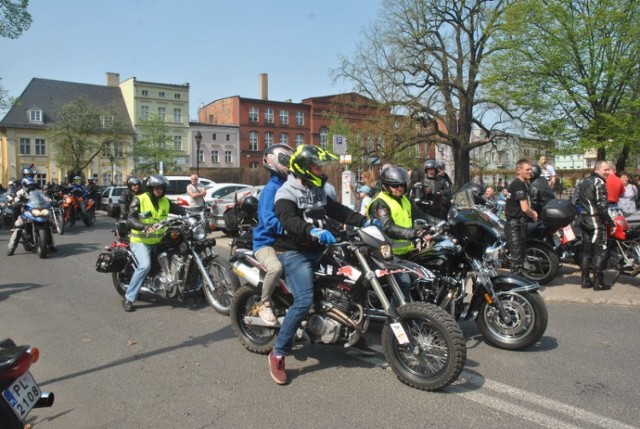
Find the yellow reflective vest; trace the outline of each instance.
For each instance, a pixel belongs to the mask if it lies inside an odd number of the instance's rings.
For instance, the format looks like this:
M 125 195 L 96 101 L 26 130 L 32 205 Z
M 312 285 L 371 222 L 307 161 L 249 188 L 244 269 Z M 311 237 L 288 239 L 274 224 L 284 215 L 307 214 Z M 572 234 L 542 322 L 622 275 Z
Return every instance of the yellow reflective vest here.
M 168 216 L 170 208 L 169 200 L 165 197 L 160 198 L 158 202 L 158 208 L 156 209 L 153 204 L 150 197 L 146 192 L 142 194 L 134 197 L 140 200 L 140 208 L 139 213 L 151 212 L 150 216 L 144 219 L 140 219 L 141 223 L 148 225 L 152 225 L 165 220 Z M 164 228 L 149 233 L 139 230 L 132 229 L 131 231 L 130 242 L 134 243 L 135 242 L 152 245 L 160 242 L 165 232 Z
M 382 199 L 384 201 L 391 211 L 391 217 L 394 223 L 399 226 L 405 228 L 413 228 L 411 204 L 406 196 L 401 197 L 400 201 L 390 196 L 384 192 L 379 192 L 377 196 L 371 201 L 370 208 L 373 206 L 373 202 L 378 199 Z M 395 255 L 402 255 L 408 253 L 414 249 L 414 245 L 413 242 L 406 240 L 399 240 L 393 239 L 393 250 Z

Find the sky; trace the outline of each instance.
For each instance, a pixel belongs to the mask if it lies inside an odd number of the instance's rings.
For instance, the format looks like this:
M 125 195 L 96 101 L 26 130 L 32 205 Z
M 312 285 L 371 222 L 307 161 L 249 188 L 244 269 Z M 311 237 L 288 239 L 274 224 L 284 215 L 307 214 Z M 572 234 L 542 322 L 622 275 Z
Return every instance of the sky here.
M 290 100 L 297 103 L 306 98 L 351 91 L 350 82 L 333 82 L 329 71 L 339 66 L 339 55 L 351 57 L 358 43 L 364 40 L 363 31 L 376 21 L 381 0 L 56 0 L 30 0 L 28 9 L 34 19 L 30 28 L 17 39 L 0 38 L 0 84 L 11 97 L 18 97 L 33 77 L 91 84 L 106 85 L 106 72 L 119 73 L 121 82 L 134 76 L 139 81 L 190 85 L 190 120 L 196 120 L 198 106 L 222 98 L 237 95 L 249 98 L 258 98 L 258 77 L 261 72 L 269 75 L 269 99 L 277 101 Z

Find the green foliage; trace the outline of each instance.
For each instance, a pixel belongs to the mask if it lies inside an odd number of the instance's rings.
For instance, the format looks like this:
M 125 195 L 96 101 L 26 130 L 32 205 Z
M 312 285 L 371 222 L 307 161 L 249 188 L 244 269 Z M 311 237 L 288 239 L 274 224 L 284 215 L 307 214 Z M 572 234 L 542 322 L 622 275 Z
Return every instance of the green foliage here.
M 32 20 L 31 14 L 27 10 L 29 0 L 0 0 L 0 37 L 5 37 L 15 39 L 19 37 L 24 31 L 28 30 L 31 24 Z
M 167 127 L 165 121 L 157 115 L 150 115 L 149 119 L 140 121 L 138 128 L 140 131 L 138 138 L 133 147 L 133 155 L 136 167 L 136 174 L 141 175 L 159 173 L 160 169 L 160 162 L 163 162 L 164 171 L 172 171 L 176 169 L 178 152 L 173 145 L 173 139 L 168 133 Z

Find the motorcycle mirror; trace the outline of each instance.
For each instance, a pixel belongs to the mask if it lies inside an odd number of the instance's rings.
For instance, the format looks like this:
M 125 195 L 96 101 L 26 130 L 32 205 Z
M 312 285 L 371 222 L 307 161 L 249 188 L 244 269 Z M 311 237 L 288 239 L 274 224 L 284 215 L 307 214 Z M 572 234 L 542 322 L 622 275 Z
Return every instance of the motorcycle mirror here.
M 138 217 L 141 219 L 146 219 L 151 217 L 151 211 L 146 211 L 148 212 L 140 213 Z

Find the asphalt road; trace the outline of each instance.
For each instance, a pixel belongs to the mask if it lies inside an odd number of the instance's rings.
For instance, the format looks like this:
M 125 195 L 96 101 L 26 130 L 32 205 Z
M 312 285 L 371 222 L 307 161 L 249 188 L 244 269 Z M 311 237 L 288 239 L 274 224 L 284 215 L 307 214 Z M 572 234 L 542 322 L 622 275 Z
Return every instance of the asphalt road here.
M 469 358 L 460 380 L 442 392 L 424 392 L 402 385 L 387 366 L 381 353 L 371 358 L 348 355 L 340 347 L 323 345 L 305 346 L 286 361 L 291 384 L 278 387 L 269 377 L 266 356 L 250 353 L 242 347 L 232 333 L 227 319 L 202 302 L 185 304 L 161 299 L 143 302 L 134 313 L 124 313 L 109 275 L 95 272 L 95 260 L 102 247 L 111 243 L 112 219 L 100 215 L 94 228 L 77 225 L 56 238 L 60 252 L 44 261 L 20 248 L 12 258 L 0 250 L 0 336 L 40 347 L 42 357 L 30 370 L 43 389 L 56 392 L 54 407 L 33 410 L 27 421 L 36 429 L 101 428 L 215 428 L 256 427 L 263 428 L 468 427 L 517 428 L 554 427 L 622 428 L 639 426 L 640 313 L 637 307 L 550 302 L 548 330 L 539 344 L 526 351 L 500 351 L 485 344 L 473 323 L 463 322 Z M 369 342 L 379 351 L 379 325 L 369 332 Z M 0 231 L 0 249 L 7 248 L 8 230 Z M 227 253 L 226 239 L 218 240 L 221 253 Z

